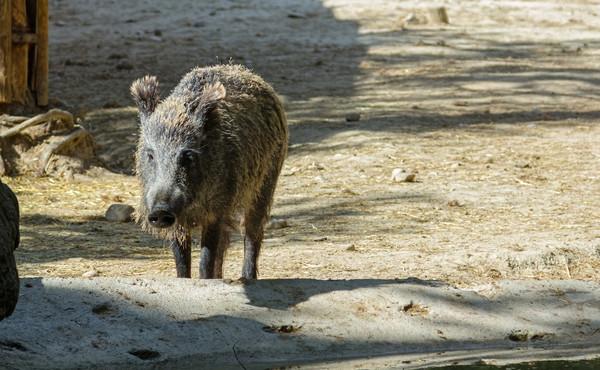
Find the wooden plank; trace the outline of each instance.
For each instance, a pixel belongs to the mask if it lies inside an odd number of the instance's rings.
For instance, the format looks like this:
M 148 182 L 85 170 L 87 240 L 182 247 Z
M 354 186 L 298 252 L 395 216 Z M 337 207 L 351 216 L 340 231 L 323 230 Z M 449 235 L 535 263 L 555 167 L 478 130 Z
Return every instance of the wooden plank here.
M 36 51 L 35 80 L 35 89 L 37 105 L 42 106 L 48 105 L 48 21 L 48 0 L 37 0 L 36 19 L 36 26 L 37 42 Z
M 0 103 L 10 103 L 12 99 L 10 78 L 12 75 L 11 68 L 12 30 L 11 13 L 11 0 L 0 0 Z
M 28 83 L 29 45 L 25 44 L 12 44 L 12 60 L 11 64 L 12 72 L 11 84 L 12 100 L 15 103 L 26 104 L 30 103 L 28 96 Z M 12 0 L 12 26 L 13 32 L 27 32 L 28 28 L 26 6 L 26 0 Z

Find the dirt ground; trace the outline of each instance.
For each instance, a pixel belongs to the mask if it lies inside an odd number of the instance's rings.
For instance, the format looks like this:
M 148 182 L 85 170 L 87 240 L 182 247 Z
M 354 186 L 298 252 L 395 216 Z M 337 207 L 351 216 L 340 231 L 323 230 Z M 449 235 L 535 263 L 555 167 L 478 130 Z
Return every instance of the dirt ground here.
M 278 0 L 144 2 L 50 0 L 50 94 L 80 116 L 99 144 L 98 153 L 114 173 L 99 170 L 73 180 L 25 177 L 3 179 L 17 192 L 23 209 L 22 244 L 17 254 L 21 276 L 77 276 L 94 269 L 102 276 L 175 276 L 171 252 L 159 241 L 143 233 L 134 223 L 116 224 L 103 220 L 104 210 L 115 201 L 136 204 L 139 193 L 131 171 L 137 133 L 136 115 L 127 91 L 132 80 L 147 73 L 158 75 L 166 93 L 191 66 L 231 61 L 250 66 L 272 84 L 285 99 L 291 130 L 291 147 L 276 196 L 273 217 L 287 220 L 290 227 L 268 231 L 260 263 L 260 278 L 417 278 L 442 280 L 462 287 L 483 284 L 499 279 L 600 279 L 600 15 L 595 1 L 498 1 Z M 236 279 L 241 272 L 242 250 L 239 236 L 228 253 L 225 276 Z M 417 174 L 415 183 L 392 181 L 394 168 Z M 437 21 L 429 14 L 432 6 L 446 6 L 450 24 Z M 360 121 L 345 122 L 348 113 L 361 113 Z M 195 248 L 192 262 L 198 266 L 198 252 Z

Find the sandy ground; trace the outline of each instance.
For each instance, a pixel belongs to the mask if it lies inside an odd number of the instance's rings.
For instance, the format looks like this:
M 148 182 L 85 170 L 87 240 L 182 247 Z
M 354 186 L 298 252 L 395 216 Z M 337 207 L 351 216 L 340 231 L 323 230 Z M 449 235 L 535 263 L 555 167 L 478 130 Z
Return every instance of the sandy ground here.
M 268 231 L 261 259 L 260 278 L 416 278 L 440 280 L 463 287 L 505 279 L 569 279 L 600 280 L 600 178 L 599 41 L 600 21 L 596 2 L 588 1 L 447 1 L 434 2 L 370 0 L 284 1 L 185 1 L 103 2 L 50 0 L 51 95 L 81 116 L 99 144 L 98 154 L 116 174 L 101 172 L 75 181 L 25 177 L 3 179 L 18 193 L 23 213 L 22 244 L 17 254 L 21 276 L 77 276 L 94 269 L 102 276 L 174 276 L 173 258 L 162 242 L 142 233 L 135 224 L 114 224 L 101 219 L 107 206 L 116 201 L 136 204 L 139 194 L 131 170 L 137 133 L 136 115 L 127 92 L 132 80 L 147 73 L 158 74 L 166 93 L 191 66 L 230 61 L 246 64 L 265 77 L 285 98 L 291 129 L 291 147 L 276 196 L 273 217 L 287 220 L 291 227 Z M 242 249 L 238 237 L 227 255 L 226 277 L 237 278 L 241 270 Z M 429 8 L 435 5 L 446 6 L 451 23 L 444 24 L 431 19 Z M 391 179 L 394 168 L 416 174 L 416 182 L 396 182 Z M 361 113 L 360 122 L 345 122 L 347 113 Z
M 577 360 L 598 358 L 600 351 L 600 283 L 569 281 L 504 281 L 477 291 L 461 290 L 440 283 L 415 279 L 363 279 L 341 280 L 289 279 L 262 280 L 245 284 L 235 280 L 184 280 L 173 278 L 101 278 L 92 279 L 72 278 L 23 278 L 22 298 L 14 315 L 1 323 L 0 352 L 3 370 L 35 369 L 404 369 L 429 368 L 453 364 L 500 364 L 548 359 Z M 597 369 L 599 358 L 585 366 L 582 362 L 549 366 L 531 365 L 526 369 Z

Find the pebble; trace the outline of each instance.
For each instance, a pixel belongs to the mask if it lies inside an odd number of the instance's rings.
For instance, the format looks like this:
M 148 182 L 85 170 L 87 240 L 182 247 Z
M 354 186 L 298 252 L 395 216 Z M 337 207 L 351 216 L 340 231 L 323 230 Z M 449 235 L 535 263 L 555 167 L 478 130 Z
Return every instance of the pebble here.
M 403 169 L 399 168 L 395 168 L 392 172 L 391 179 L 396 182 L 402 181 L 406 176 L 406 171 Z
M 117 108 L 121 107 L 121 104 L 119 102 L 115 100 L 111 100 L 103 104 L 102 108 L 107 109 Z
M 109 221 L 116 222 L 128 222 L 132 221 L 133 217 L 134 209 L 132 206 L 125 204 L 120 203 L 110 204 L 105 214 L 105 218 Z
M 312 170 L 324 170 L 325 168 L 322 164 L 314 162 L 312 162 L 307 168 L 307 169 Z
M 344 155 L 340 153 L 336 153 L 333 157 L 333 159 L 337 160 L 341 160 L 341 159 L 345 158 L 345 155 Z
M 119 59 L 127 59 L 127 55 L 125 54 L 117 53 L 113 53 L 108 56 L 108 59 L 114 59 L 112 60 Z
M 96 270 L 91 270 L 82 274 L 82 277 L 87 278 L 91 278 L 96 276 L 100 273 Z
M 350 195 L 358 195 L 360 194 L 355 191 L 349 188 L 344 188 L 342 191 L 342 193 Z
M 453 207 L 463 207 L 465 205 L 464 202 L 454 199 L 455 200 L 451 200 L 448 202 L 448 206 Z
M 116 65 L 116 69 L 119 70 L 131 70 L 135 67 L 130 63 L 126 62 L 121 62 Z
M 296 167 L 291 167 L 287 172 L 286 170 L 283 174 L 283 176 L 292 176 L 300 172 L 300 168 Z
M 272 230 L 281 229 L 289 227 L 289 224 L 287 220 L 283 219 L 273 219 L 268 223 L 267 228 Z
M 406 182 L 416 182 L 416 174 L 414 173 L 410 173 L 405 177 L 403 181 Z
M 391 180 L 395 182 L 415 182 L 416 180 L 416 174 L 412 172 L 408 173 L 405 169 L 397 168 L 392 171 Z
M 415 14 L 414 13 L 410 13 L 402 19 L 402 22 L 405 24 L 414 24 L 419 23 L 419 22 Z
M 361 117 L 361 114 L 357 112 L 352 112 L 354 113 L 348 113 L 345 118 L 347 122 L 352 122 L 359 121 Z

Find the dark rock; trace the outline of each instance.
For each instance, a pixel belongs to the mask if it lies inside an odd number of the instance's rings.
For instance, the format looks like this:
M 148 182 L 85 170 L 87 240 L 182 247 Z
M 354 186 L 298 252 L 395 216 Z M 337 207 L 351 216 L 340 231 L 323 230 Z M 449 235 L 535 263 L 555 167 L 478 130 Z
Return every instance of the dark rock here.
M 128 222 L 132 221 L 133 217 L 134 209 L 132 206 L 126 204 L 117 203 L 110 205 L 106 212 L 105 217 L 108 221 L 117 222 Z

